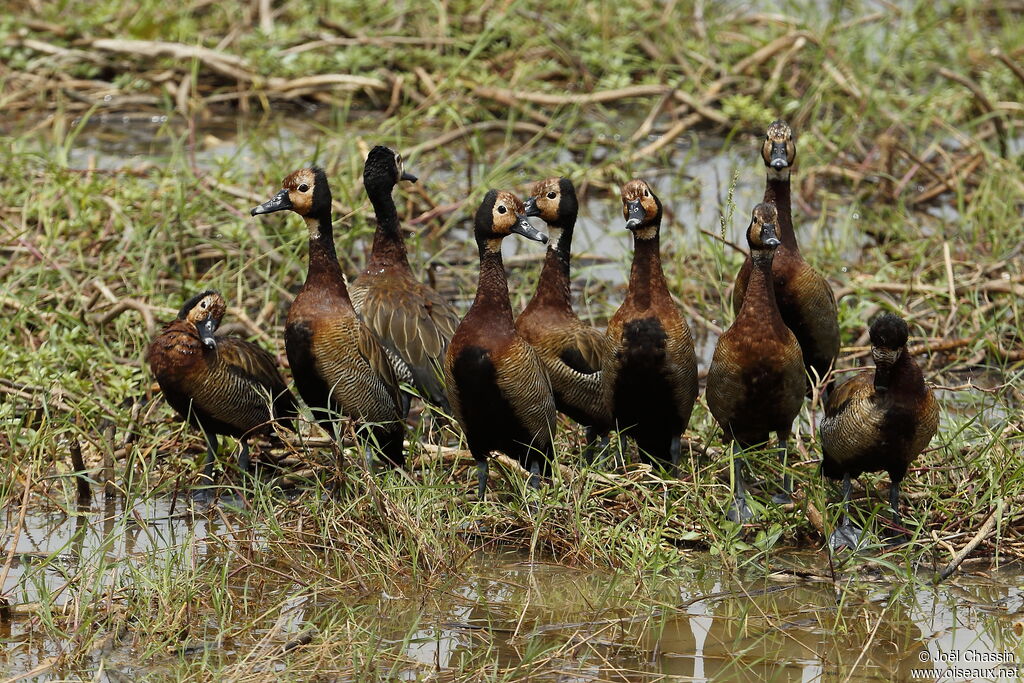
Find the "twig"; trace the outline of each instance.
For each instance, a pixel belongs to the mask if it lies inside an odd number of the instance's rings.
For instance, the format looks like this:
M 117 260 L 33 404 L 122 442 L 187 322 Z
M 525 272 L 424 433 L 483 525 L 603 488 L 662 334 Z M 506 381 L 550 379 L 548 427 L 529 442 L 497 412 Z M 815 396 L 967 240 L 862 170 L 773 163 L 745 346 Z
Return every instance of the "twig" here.
M 953 574 L 968 556 L 972 552 L 984 541 L 993 530 L 996 522 L 1001 516 L 1004 505 L 1003 499 L 999 499 L 994 510 L 988 517 L 976 534 L 952 560 L 940 574 L 936 577 L 935 584 L 940 583 Z
M 966 76 L 942 67 L 938 69 L 938 73 L 946 78 L 962 85 L 971 91 L 980 106 L 984 112 L 991 115 L 996 131 L 999 144 L 1000 156 L 1007 158 L 1007 135 L 1002 118 L 996 111 L 994 107 L 978 83 Z
M 80 502 L 88 502 L 91 498 L 91 487 L 85 472 L 86 468 L 82 455 L 81 446 L 77 438 L 72 438 L 69 448 L 72 467 L 75 474 L 75 479 L 78 498 Z

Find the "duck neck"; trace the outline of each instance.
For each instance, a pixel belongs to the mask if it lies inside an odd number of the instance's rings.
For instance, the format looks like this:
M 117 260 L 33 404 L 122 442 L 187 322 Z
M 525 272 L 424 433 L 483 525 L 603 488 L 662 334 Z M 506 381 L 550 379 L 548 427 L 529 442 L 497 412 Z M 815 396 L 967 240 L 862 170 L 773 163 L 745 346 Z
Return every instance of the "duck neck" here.
M 315 282 L 318 289 L 332 292 L 348 301 L 349 297 L 341 267 L 337 257 L 330 215 L 318 217 L 305 217 L 309 233 L 309 266 L 306 283 Z
M 795 235 L 792 222 L 791 201 L 791 185 L 789 172 L 784 177 L 772 176 L 773 172 L 769 170 L 764 197 L 764 202 L 774 202 L 778 213 L 778 238 L 787 249 L 799 252 L 799 247 Z
M 370 257 L 366 270 L 377 270 L 396 266 L 409 268 L 406 249 L 400 227 L 398 212 L 392 196 L 393 187 L 387 184 L 379 186 L 370 186 L 366 188 L 376 215 L 377 223 Z
M 493 239 L 479 245 L 480 265 L 478 286 L 475 298 L 467 317 L 487 316 L 489 322 L 489 329 L 494 332 L 503 329 L 509 331 L 514 329 L 513 319 L 505 271 L 500 250 L 501 239 Z
M 783 324 L 776 301 L 771 271 L 773 256 L 771 252 L 766 254 L 753 254 L 753 265 L 741 308 L 736 319 L 748 317 L 762 317 L 766 315 L 771 320 Z
M 647 237 L 634 236 L 634 255 L 628 287 L 627 299 L 632 301 L 639 309 L 648 308 L 655 297 L 667 293 L 667 286 L 664 277 L 660 256 L 660 235 L 655 231 L 653 236 Z
M 890 376 L 888 387 L 891 395 L 913 396 L 915 397 L 922 396 L 927 392 L 922 373 L 919 367 L 909 354 L 905 347 L 889 371 Z
M 545 306 L 571 310 L 570 269 L 570 259 L 573 225 L 563 226 L 549 224 L 550 241 L 534 299 L 537 303 Z

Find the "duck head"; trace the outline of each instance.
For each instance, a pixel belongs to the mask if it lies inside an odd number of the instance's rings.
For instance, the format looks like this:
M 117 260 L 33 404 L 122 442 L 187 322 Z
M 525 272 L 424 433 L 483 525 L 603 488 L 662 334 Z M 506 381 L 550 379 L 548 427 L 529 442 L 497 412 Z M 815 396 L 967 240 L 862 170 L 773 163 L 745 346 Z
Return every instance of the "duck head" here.
M 761 154 L 766 167 L 769 179 L 788 180 L 790 176 L 790 171 L 796 160 L 796 149 L 792 131 L 789 125 L 781 119 L 775 121 L 768 126 L 762 146 Z
M 490 190 L 485 196 L 475 215 L 474 228 L 476 239 L 481 248 L 491 252 L 500 251 L 500 243 L 503 238 L 513 233 L 521 235 L 529 239 L 543 243 L 548 241 L 547 235 L 534 228 L 527 219 L 525 206 L 521 200 L 511 192 Z
M 329 225 L 331 212 L 331 193 L 325 172 L 320 168 L 315 166 L 295 171 L 283 180 L 281 190 L 274 197 L 251 210 L 251 216 L 271 213 L 283 210 L 291 210 L 304 218 L 310 230 L 310 237 L 319 238 L 319 224 L 321 219 L 326 219 Z
M 371 149 L 365 161 L 363 174 L 364 186 L 368 192 L 378 189 L 389 192 L 400 181 L 416 182 L 419 178 L 405 170 L 404 163 L 401 155 L 387 147 L 378 145 Z
M 214 335 L 226 310 L 226 304 L 222 296 L 216 290 L 206 290 L 190 298 L 183 306 L 179 312 L 177 319 L 187 321 L 194 326 L 204 346 L 209 349 L 216 349 L 216 339 Z
M 909 334 L 908 324 L 900 317 L 891 313 L 884 313 L 872 322 L 869 334 L 872 347 L 872 357 L 875 363 L 874 387 L 876 392 L 884 393 L 888 392 L 893 367 L 905 352 Z
M 571 232 L 578 214 L 578 202 L 574 185 L 570 179 L 553 177 L 537 182 L 532 189 L 531 194 L 525 202 L 525 214 L 529 217 L 540 217 L 548 226 L 552 249 L 558 244 L 564 232 Z
M 635 239 L 653 239 L 658 233 L 662 215 L 662 206 L 660 201 L 645 181 L 638 179 L 634 179 L 623 185 L 621 191 L 624 218 L 626 219 L 626 228 L 633 232 Z
M 747 240 L 751 256 L 754 262 L 759 265 L 766 264 L 770 266 L 775 250 L 781 243 L 778 237 L 778 214 L 776 206 L 770 202 L 763 202 L 754 207 L 751 220 L 747 230 Z

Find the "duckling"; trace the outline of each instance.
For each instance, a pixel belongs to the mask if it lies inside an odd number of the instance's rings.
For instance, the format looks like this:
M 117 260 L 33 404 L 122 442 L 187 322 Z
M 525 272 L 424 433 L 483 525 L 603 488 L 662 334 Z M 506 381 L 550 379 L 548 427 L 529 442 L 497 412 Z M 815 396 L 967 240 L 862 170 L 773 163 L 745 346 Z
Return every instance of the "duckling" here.
M 286 320 L 285 337 L 287 355 L 299 393 L 323 427 L 330 433 L 332 418 L 337 413 L 362 422 L 370 437 L 365 452 L 368 465 L 371 461 L 373 443 L 390 463 L 399 467 L 404 464 L 404 418 L 408 410 L 408 401 L 400 392 L 398 371 L 384 346 L 356 315 L 336 253 L 331 218 L 331 191 L 324 171 L 316 166 L 299 170 L 286 177 L 281 191 L 270 200 L 252 209 L 252 216 L 288 209 L 303 217 L 309 232 L 309 268 L 305 282 L 292 303 Z
M 214 335 L 227 308 L 223 297 L 213 289 L 195 295 L 185 302 L 176 319 L 165 326 L 161 333 L 154 338 L 147 350 L 147 360 L 166 400 L 184 420 L 204 431 L 208 447 L 203 476 L 211 482 L 218 435 L 227 435 L 240 439 L 239 469 L 249 472 L 248 436 L 271 431 L 273 420 L 290 429 L 296 413 L 294 398 L 281 375 L 274 357 L 256 344 L 237 337 Z
M 899 486 L 913 460 L 925 449 L 938 429 L 938 405 L 931 391 L 924 382 L 921 370 L 907 350 L 908 326 L 897 314 L 885 313 L 877 318 L 869 328 L 875 369 L 862 372 L 840 385 L 829 396 L 819 430 L 823 454 L 822 471 L 830 480 L 843 479 L 844 522 L 833 532 L 830 542 L 835 548 L 844 545 L 854 548 L 859 545 L 860 531 L 850 521 L 847 513 L 852 486 L 851 479 L 865 472 L 887 471 L 891 480 L 889 498 L 896 525 L 902 525 L 899 510 Z
M 725 433 L 725 439 L 732 447 L 736 488 L 735 501 L 727 516 L 737 522 L 747 521 L 753 516 L 746 499 L 746 488 L 738 451 L 767 442 L 771 432 L 775 432 L 785 458 L 793 421 L 799 412 L 805 395 L 806 379 L 800 345 L 781 317 L 772 283 L 773 257 L 781 245 L 777 228 L 779 216 L 774 204 L 761 203 L 754 208 L 747 235 L 753 269 L 744 292 L 742 305 L 733 323 L 718 341 L 707 376 L 706 397 L 710 411 Z M 777 502 L 786 502 L 791 492 L 791 479 L 785 474 L 783 481 L 783 494 L 775 498 Z
M 784 322 L 792 330 L 800 344 L 805 367 L 811 381 L 818 381 L 826 376 L 838 356 L 840 341 L 836 302 L 832 291 L 826 280 L 803 259 L 792 223 L 790 177 L 796 158 L 796 148 L 791 128 L 785 121 L 777 120 L 768 127 L 761 151 L 767 174 L 764 203 L 775 203 L 778 214 L 777 236 L 780 241 L 772 263 L 772 277 L 777 305 Z M 736 277 L 732 301 L 734 313 L 739 314 L 754 265 L 752 258 L 748 256 Z
M 573 184 L 569 178 L 550 178 L 537 183 L 525 204 L 525 215 L 541 217 L 547 224 L 551 238 L 535 295 L 516 320 L 516 332 L 535 349 L 551 380 L 556 405 L 559 410 L 586 427 L 588 444 L 593 445 L 599 435 L 607 434 L 611 427 L 611 412 L 603 399 L 601 383 L 601 358 L 608 352 L 609 340 L 604 333 L 581 321 L 572 309 L 570 289 L 570 258 L 572 237 L 578 210 L 578 202 Z
M 387 147 L 376 146 L 368 154 L 364 168 L 364 186 L 376 213 L 377 225 L 371 254 L 365 269 L 349 287 L 352 302 L 361 319 L 380 340 L 406 364 L 411 372 L 413 384 L 425 400 L 446 410 L 448 406 L 442 382 L 442 368 L 444 353 L 460 319 L 450 304 L 433 289 L 415 278 L 410 267 L 392 191 L 400 180 L 416 182 L 418 178 L 405 170 L 402 157 Z
M 505 272 L 500 250 L 503 238 L 514 232 L 534 241 L 547 242 L 547 236 L 535 229 L 527 220 L 523 203 L 510 192 L 490 190 L 475 214 L 474 229 L 480 257 L 479 283 L 474 301 L 453 336 L 445 357 L 445 378 L 449 401 L 455 416 L 462 428 L 477 466 L 479 499 L 483 499 L 487 482 L 489 453 L 495 449 L 515 458 L 531 473 L 530 484 L 537 488 L 541 472 L 546 473 L 551 460 L 556 411 L 551 385 L 537 352 L 518 334 L 514 325 Z
M 621 193 L 626 226 L 634 236 L 634 256 L 626 298 L 608 323 L 607 334 L 610 341 L 602 365 L 602 384 L 604 397 L 618 429 L 633 437 L 644 457 L 677 466 L 680 458 L 680 436 L 687 426 L 698 391 L 696 358 L 690 330 L 667 288 L 660 260 L 660 225 L 662 217 L 662 203 L 644 180 L 633 180 L 622 186 Z

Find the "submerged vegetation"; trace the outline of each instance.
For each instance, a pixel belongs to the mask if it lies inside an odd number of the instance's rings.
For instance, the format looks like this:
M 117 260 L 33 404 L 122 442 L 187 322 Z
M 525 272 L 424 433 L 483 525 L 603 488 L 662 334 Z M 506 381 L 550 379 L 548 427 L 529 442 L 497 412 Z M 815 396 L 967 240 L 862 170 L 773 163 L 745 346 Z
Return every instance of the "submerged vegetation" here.
M 900 628 L 923 603 L 917 588 L 942 577 L 979 616 L 985 647 L 1011 652 L 1021 611 L 1016 564 L 1024 554 L 1022 270 L 1024 9 L 1000 2 L 920 3 L 904 7 L 785 1 L 766 13 L 720 3 L 395 3 L 381 10 L 359 3 L 119 3 L 26 3 L 0 17 L 0 168 L 0 461 L 1 534 L 0 667 L 46 677 L 172 677 L 192 679 L 429 678 L 513 680 L 524 676 L 641 679 L 682 672 L 658 651 L 708 661 L 739 655 L 739 663 L 711 675 L 788 679 L 812 663 L 822 674 L 906 678 L 909 660 L 940 642 L 925 625 Z M 208 513 L 186 513 L 206 444 L 171 414 L 142 361 L 150 339 L 191 294 L 215 287 L 231 302 L 223 331 L 248 337 L 283 359 L 282 322 L 305 271 L 306 234 L 296 219 L 261 221 L 248 216 L 290 170 L 314 161 L 325 167 L 334 189 L 337 246 L 347 276 L 361 271 L 375 221 L 359 179 L 367 150 L 379 142 L 400 151 L 421 182 L 395 191 L 414 268 L 464 313 L 476 286 L 471 214 L 489 187 L 525 192 L 535 179 L 571 176 L 582 197 L 574 260 L 576 311 L 601 328 L 621 300 L 630 256 L 617 185 L 635 176 L 650 181 L 666 207 L 662 239 L 666 277 L 695 335 L 702 379 L 717 337 L 732 319 L 730 296 L 748 217 L 764 186 L 758 144 L 768 121 L 785 116 L 799 136 L 793 212 L 804 255 L 831 283 L 839 303 L 841 379 L 868 359 L 867 322 L 880 311 L 897 312 L 911 325 L 910 348 L 941 401 L 940 431 L 903 481 L 906 544 L 831 557 L 822 543 L 839 518 L 838 490 L 818 473 L 820 397 L 805 403 L 794 430 L 796 501 L 781 508 L 753 495 L 758 519 L 742 527 L 723 520 L 731 499 L 729 463 L 703 397 L 695 404 L 679 478 L 635 464 L 623 470 L 581 463 L 582 431 L 560 417 L 553 484 L 536 493 L 513 461 L 496 459 L 487 500 L 475 500 L 471 458 L 444 416 L 424 415 L 409 432 L 409 472 L 367 472 L 348 435 L 339 448 L 310 422 L 282 446 L 254 442 L 257 478 L 242 478 L 222 443 L 223 481 L 236 488 Z M 522 241 L 506 259 L 514 311 L 532 294 L 544 249 Z M 865 475 L 851 510 L 858 527 L 882 530 L 888 519 L 884 475 Z M 708 646 L 667 645 L 700 603 L 727 647 L 713 657 Z M 753 453 L 751 470 L 768 483 L 782 478 L 777 452 Z M 790 652 L 776 642 L 782 624 L 814 643 Z M 841 637 L 855 652 L 836 655 L 820 643 Z M 531 582 L 556 568 L 570 579 Z M 486 565 L 493 550 L 522 552 Z M 796 668 L 769 673 L 775 659 Z

